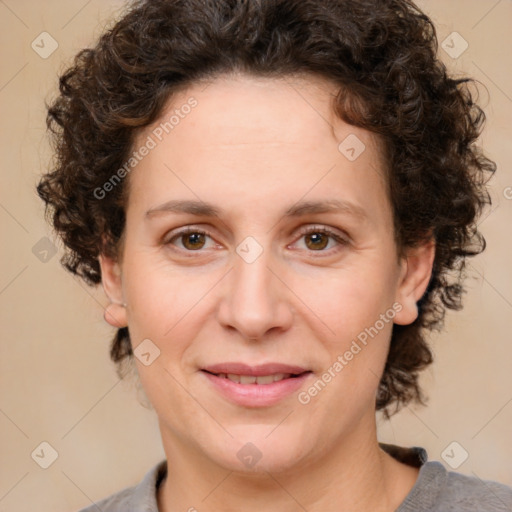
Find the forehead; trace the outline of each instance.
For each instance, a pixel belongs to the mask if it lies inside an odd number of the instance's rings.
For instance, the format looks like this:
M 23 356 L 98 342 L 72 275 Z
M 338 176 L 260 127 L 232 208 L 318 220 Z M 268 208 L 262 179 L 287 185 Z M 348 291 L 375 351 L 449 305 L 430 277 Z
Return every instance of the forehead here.
M 325 79 L 314 76 L 266 78 L 243 75 L 228 75 L 206 82 L 199 82 L 176 93 L 171 97 L 158 120 L 139 133 L 134 147 L 140 147 L 150 138 L 155 141 L 154 147 L 140 163 L 130 178 L 136 186 L 138 198 L 146 202 L 173 199 L 168 195 L 173 192 L 200 197 L 207 195 L 214 200 L 218 198 L 233 203 L 251 199 L 269 199 L 268 186 L 281 190 L 275 201 L 286 191 L 289 199 L 298 198 L 310 189 L 312 194 L 325 195 L 336 185 L 342 184 L 362 197 L 371 187 L 377 195 L 386 195 L 380 141 L 371 133 L 343 122 L 334 115 L 333 105 L 339 86 Z M 356 161 L 346 157 L 347 139 L 355 151 L 363 151 Z
M 267 144 L 274 142 L 295 144 L 299 141 L 314 146 L 320 141 L 333 143 L 342 140 L 347 131 L 347 127 L 342 127 L 339 120 L 334 113 L 333 104 L 340 89 L 339 85 L 318 75 L 306 74 L 277 77 L 264 77 L 233 72 L 208 80 L 203 80 L 186 87 L 182 87 L 172 95 L 160 117 L 149 129 L 156 129 L 161 122 L 171 119 L 173 113 L 181 114 L 177 124 L 172 127 L 173 135 L 200 139 L 201 146 L 207 146 L 209 141 L 217 146 L 223 144 L 234 145 L 238 143 Z M 193 98 L 198 104 L 192 109 L 188 109 L 187 104 Z M 378 138 L 372 136 L 372 143 L 380 148 Z M 181 109 L 192 112 L 182 115 Z M 348 132 L 356 129 L 348 127 Z

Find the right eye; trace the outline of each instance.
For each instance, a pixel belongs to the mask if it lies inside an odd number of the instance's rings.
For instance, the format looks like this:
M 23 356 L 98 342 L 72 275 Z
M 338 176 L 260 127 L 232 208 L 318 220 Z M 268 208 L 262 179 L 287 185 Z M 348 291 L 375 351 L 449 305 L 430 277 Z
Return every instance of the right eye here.
M 171 234 L 172 236 L 166 240 L 165 245 L 173 245 L 184 251 L 191 252 L 199 251 L 202 249 L 206 249 L 215 246 L 215 243 L 209 234 L 205 231 L 197 228 L 189 227 L 178 231 Z M 210 239 L 211 243 L 210 247 L 206 246 L 208 239 Z

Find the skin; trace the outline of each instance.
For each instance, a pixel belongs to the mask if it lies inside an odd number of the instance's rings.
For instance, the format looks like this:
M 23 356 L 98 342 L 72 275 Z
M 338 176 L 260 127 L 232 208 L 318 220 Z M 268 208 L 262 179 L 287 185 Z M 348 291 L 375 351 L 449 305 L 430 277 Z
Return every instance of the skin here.
M 432 242 L 408 250 L 400 259 L 394 242 L 392 215 L 379 140 L 373 134 L 340 121 L 331 111 L 336 85 L 315 77 L 267 79 L 231 74 L 205 84 L 198 83 L 172 97 L 159 120 L 139 133 L 133 149 L 139 148 L 156 127 L 192 96 L 199 103 L 130 173 L 130 190 L 126 211 L 126 227 L 119 260 L 100 256 L 104 290 L 112 301 L 105 318 L 115 327 L 129 326 L 134 349 L 145 339 L 151 339 L 161 353 L 149 367 L 135 359 L 142 385 L 157 414 L 169 472 L 158 493 L 159 511 L 257 511 L 271 504 L 275 511 L 391 511 L 397 508 L 417 480 L 418 470 L 396 461 L 379 448 L 376 435 L 375 396 L 387 356 L 393 322 L 389 322 L 307 405 L 299 403 L 296 392 L 270 407 L 251 408 L 233 404 L 218 393 L 200 370 L 209 364 L 238 360 L 255 365 L 271 361 L 298 365 L 313 371 L 301 390 L 308 389 L 348 348 L 359 333 L 376 322 L 396 302 L 402 307 L 393 320 L 398 324 L 410 324 L 417 316 L 416 303 L 425 291 L 430 277 L 435 250 Z M 333 199 L 346 201 L 363 209 L 364 219 L 344 211 L 285 217 L 283 212 L 299 201 L 323 201 Z M 148 217 L 145 212 L 171 200 L 201 200 L 222 209 L 220 217 L 161 211 Z M 357 136 L 367 147 L 355 161 L 350 161 L 337 147 L 350 133 Z M 235 250 L 248 235 L 256 239 L 264 252 L 253 262 L 248 264 Z M 255 467 L 247 468 L 236 456 L 245 443 L 252 442 L 263 455 Z M 209 232 L 197 250 L 188 237 L 175 236 L 180 228 L 188 227 Z M 346 241 L 302 233 L 307 228 L 329 227 Z

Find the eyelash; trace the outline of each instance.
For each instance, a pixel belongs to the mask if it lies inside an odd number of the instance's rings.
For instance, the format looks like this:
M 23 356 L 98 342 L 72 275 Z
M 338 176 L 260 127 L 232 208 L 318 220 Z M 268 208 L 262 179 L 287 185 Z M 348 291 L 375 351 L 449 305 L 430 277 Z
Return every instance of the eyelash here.
M 326 253 L 330 254 L 338 252 L 342 247 L 348 245 L 349 243 L 348 239 L 340 235 L 334 231 L 324 226 L 311 226 L 304 228 L 300 231 L 298 240 L 310 234 L 323 234 L 338 242 L 338 247 L 333 250 L 333 248 L 325 250 L 324 248 L 317 251 L 309 250 L 310 253 Z M 173 234 L 168 240 L 164 242 L 164 245 L 173 245 L 172 242 L 177 239 L 188 234 L 196 234 L 205 235 L 213 239 L 213 236 L 207 231 L 203 229 L 191 227 L 187 227 Z M 202 249 L 192 250 L 183 249 L 178 247 L 177 250 L 184 253 L 190 253 L 190 256 L 193 256 L 193 253 L 198 253 L 202 252 Z

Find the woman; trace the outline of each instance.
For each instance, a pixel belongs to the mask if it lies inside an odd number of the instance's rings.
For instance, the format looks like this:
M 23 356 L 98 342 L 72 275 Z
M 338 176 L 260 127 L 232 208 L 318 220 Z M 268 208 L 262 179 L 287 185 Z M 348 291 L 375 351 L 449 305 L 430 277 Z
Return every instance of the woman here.
M 425 335 L 441 324 L 446 308 L 461 308 L 463 262 L 486 246 L 475 224 L 489 198 L 484 185 L 496 166 L 474 147 L 485 118 L 466 87 L 467 79 L 453 80 L 436 57 L 437 42 L 431 21 L 407 0 L 188 0 L 149 0 L 135 3 L 94 48 L 82 51 L 60 81 L 60 95 L 49 108 L 48 121 L 56 139 L 57 167 L 40 181 L 38 190 L 67 249 L 63 264 L 91 284 L 102 284 L 110 302 L 104 319 L 117 329 L 110 352 L 122 378 L 130 361 L 134 361 L 144 390 L 158 416 L 166 459 L 149 471 L 140 485 L 124 490 L 84 510 L 120 511 L 317 510 L 393 511 L 422 510 L 504 510 L 512 504 L 511 488 L 446 471 L 439 462 L 426 461 L 426 451 L 377 443 L 375 411 L 382 410 L 388 417 L 409 402 L 423 399 L 417 376 L 433 359 Z

